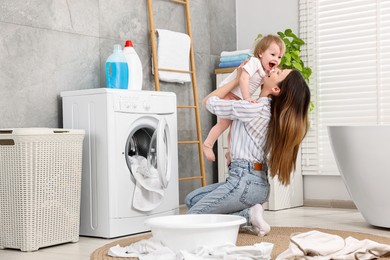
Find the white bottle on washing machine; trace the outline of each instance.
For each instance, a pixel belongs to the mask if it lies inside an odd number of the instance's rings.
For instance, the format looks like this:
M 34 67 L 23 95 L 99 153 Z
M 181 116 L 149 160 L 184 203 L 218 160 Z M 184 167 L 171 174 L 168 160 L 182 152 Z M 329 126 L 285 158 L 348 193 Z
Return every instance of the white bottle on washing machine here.
M 123 53 L 126 59 L 128 66 L 128 72 L 129 76 L 128 87 L 129 90 L 141 90 L 142 88 L 143 76 L 142 64 L 140 59 L 138 55 L 133 46 L 133 44 L 131 40 L 127 40 L 125 43 L 124 50 L 123 48 Z

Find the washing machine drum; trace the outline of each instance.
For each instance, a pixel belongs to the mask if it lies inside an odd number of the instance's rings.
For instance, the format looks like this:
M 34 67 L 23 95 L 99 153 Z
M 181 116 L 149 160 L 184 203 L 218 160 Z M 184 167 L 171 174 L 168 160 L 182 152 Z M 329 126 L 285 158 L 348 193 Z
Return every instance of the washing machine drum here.
M 128 145 L 128 156 L 141 156 L 147 159 L 147 169 L 157 169 L 157 147 L 156 132 L 153 132 L 153 130 L 143 128 L 134 133 L 129 139 Z M 128 165 L 131 171 L 131 162 L 128 161 Z
M 144 157 L 147 158 L 149 152 L 151 140 L 154 131 L 151 129 L 147 128 L 144 128 L 137 130 L 133 135 L 129 136 L 128 142 L 126 146 L 128 155 L 129 156 L 139 155 Z
M 163 123 L 158 125 L 157 129 L 148 128 L 148 127 L 141 128 L 129 136 L 126 145 L 126 163 L 134 179 L 135 170 L 134 163 L 141 165 L 145 168 L 146 174 L 157 175 L 163 188 L 167 187 L 169 179 L 169 163 L 168 156 L 169 152 L 168 148 L 167 131 L 165 120 L 162 120 Z

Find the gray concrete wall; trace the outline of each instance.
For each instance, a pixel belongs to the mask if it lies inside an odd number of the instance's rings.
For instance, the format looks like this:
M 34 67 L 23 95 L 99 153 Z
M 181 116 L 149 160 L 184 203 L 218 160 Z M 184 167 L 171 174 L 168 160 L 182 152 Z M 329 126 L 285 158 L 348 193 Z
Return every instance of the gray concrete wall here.
M 132 40 L 135 48 L 143 63 L 144 77 L 144 90 L 154 90 L 154 83 L 151 71 L 151 52 L 147 6 L 147 0 L 28 0 L 22 1 L 2 0 L 0 4 L 0 106 L 0 128 L 21 127 L 62 127 L 61 99 L 59 95 L 61 91 L 105 87 L 105 61 L 110 54 L 115 43 L 122 44 L 128 39 Z M 199 100 L 200 100 L 215 87 L 215 76 L 213 72 L 218 63 L 220 51 L 236 49 L 236 12 L 235 0 L 192 0 L 190 6 Z M 153 0 L 153 6 L 156 28 L 185 32 L 185 14 L 183 6 L 164 0 Z M 179 145 L 179 173 L 181 177 L 199 175 L 199 164 L 196 147 L 191 145 Z M 178 140 L 196 139 L 195 120 L 193 113 L 178 112 Z M 191 85 L 162 84 L 160 90 L 176 92 L 179 105 L 192 101 Z M 202 107 L 201 111 L 202 123 L 202 134 L 204 140 L 215 119 Z M 180 193 L 181 201 L 188 192 L 201 185 L 199 181 L 186 181 L 180 183 Z M 207 183 L 216 181 L 216 165 L 206 161 Z

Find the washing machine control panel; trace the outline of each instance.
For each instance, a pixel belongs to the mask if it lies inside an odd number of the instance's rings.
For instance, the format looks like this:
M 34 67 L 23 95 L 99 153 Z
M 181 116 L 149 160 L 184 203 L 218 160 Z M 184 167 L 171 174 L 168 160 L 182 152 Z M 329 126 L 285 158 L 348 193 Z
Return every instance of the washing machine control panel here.
M 151 113 L 160 114 L 173 113 L 176 109 L 175 102 L 170 102 L 169 97 L 164 101 L 161 100 L 161 98 L 157 99 L 153 95 L 149 96 L 141 95 L 143 96 L 130 95 L 132 96 L 126 95 L 116 95 L 114 98 L 114 107 L 115 111 L 119 112 L 136 113 Z

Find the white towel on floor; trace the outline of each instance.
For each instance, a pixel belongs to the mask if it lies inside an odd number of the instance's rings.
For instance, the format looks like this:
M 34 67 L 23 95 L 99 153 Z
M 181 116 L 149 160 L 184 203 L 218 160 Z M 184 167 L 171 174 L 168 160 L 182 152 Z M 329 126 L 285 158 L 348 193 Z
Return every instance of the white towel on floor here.
M 136 181 L 136 186 L 134 191 L 133 200 L 133 207 L 141 211 L 150 211 L 154 209 L 160 205 L 163 199 L 164 193 L 159 176 L 157 170 L 153 167 L 148 167 L 147 163 L 147 159 L 142 156 L 136 155 L 134 156 L 130 156 L 129 158 L 131 166 L 131 171 Z
M 271 243 L 263 242 L 255 244 L 251 246 L 236 246 L 231 243 L 219 246 L 212 247 L 204 246 L 200 246 L 191 252 L 184 250 L 179 250 L 178 252 L 174 252 L 167 247 L 165 247 L 158 239 L 151 238 L 138 241 L 128 246 L 122 247 L 118 245 L 110 248 L 107 254 L 114 257 L 139 257 L 140 260 L 208 260 L 212 259 L 219 260 L 267 260 L 271 259 L 271 255 L 274 245 Z
M 229 243 L 221 246 L 211 247 L 205 246 L 201 246 L 197 247 L 194 251 L 190 252 L 181 250 L 177 253 L 178 259 L 193 260 L 213 259 L 230 260 L 255 260 L 267 260 L 271 259 L 271 254 L 274 246 L 272 243 L 263 242 L 248 246 L 237 246 Z
M 176 255 L 173 251 L 166 247 L 162 245 L 160 241 L 155 239 L 152 236 L 152 238 L 141 240 L 129 245 L 130 246 L 121 247 L 118 245 L 110 248 L 107 255 L 114 257 L 137 257 L 141 260 L 176 260 Z
M 189 59 L 191 42 L 190 38 L 187 34 L 160 29 L 156 29 L 157 37 L 157 54 L 158 64 L 159 68 L 179 70 L 190 71 L 190 61 Z M 186 73 L 177 72 L 159 71 L 158 74 L 160 80 L 162 81 L 180 83 L 190 82 L 191 78 L 190 74 Z M 155 72 L 152 70 L 153 74 Z
M 345 238 L 345 240 L 339 236 L 326 233 L 314 230 L 306 232 L 292 235 L 290 241 L 289 248 L 278 256 L 277 256 L 276 260 L 310 259 L 321 260 L 352 260 L 359 259 L 361 260 L 376 259 L 380 256 L 390 253 L 390 245 L 379 244 L 377 242 L 365 239 L 360 241 L 352 237 Z

